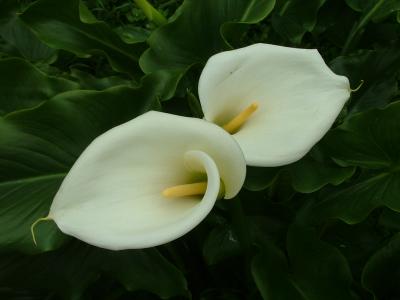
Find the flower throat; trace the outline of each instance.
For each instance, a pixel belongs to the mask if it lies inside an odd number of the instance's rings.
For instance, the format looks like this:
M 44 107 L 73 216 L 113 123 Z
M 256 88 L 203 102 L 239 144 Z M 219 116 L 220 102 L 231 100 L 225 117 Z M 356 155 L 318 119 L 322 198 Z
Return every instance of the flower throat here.
M 167 198 L 183 197 L 200 195 L 204 195 L 207 189 L 207 184 L 206 180 L 201 182 L 192 183 L 188 184 L 178 185 L 167 188 L 162 191 L 162 195 Z M 237 133 L 240 129 L 258 108 L 259 106 L 257 102 L 254 102 L 243 110 L 231 120 L 221 127 L 226 131 L 231 134 Z

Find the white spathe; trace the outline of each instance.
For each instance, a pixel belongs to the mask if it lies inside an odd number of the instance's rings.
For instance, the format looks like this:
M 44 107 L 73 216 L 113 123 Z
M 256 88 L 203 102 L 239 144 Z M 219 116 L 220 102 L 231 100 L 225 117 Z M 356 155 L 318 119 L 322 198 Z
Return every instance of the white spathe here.
M 220 125 L 224 124 L 253 102 L 258 102 L 259 107 L 238 132 L 233 135 L 241 147 L 248 165 L 270 167 L 285 165 L 296 161 L 305 155 L 323 136 L 330 128 L 346 102 L 349 98 L 351 92 L 348 79 L 333 73 L 325 63 L 317 50 L 291 48 L 265 44 L 256 44 L 244 48 L 220 53 L 213 56 L 209 59 L 201 75 L 199 83 L 199 96 L 205 119 Z
M 146 248 L 169 242 L 185 234 L 201 222 L 211 210 L 218 196 L 221 180 L 224 184 L 226 198 L 232 198 L 239 192 L 245 179 L 246 165 L 242 152 L 236 141 L 220 127 L 200 119 L 188 118 L 157 112 L 149 112 L 126 123 L 112 129 L 95 139 L 80 156 L 66 177 L 54 199 L 48 217 L 54 220 L 62 232 L 96 246 L 113 250 Z M 162 191 L 169 187 L 198 181 L 199 177 L 207 181 L 207 189 L 205 195 L 179 198 L 167 198 L 162 195 Z

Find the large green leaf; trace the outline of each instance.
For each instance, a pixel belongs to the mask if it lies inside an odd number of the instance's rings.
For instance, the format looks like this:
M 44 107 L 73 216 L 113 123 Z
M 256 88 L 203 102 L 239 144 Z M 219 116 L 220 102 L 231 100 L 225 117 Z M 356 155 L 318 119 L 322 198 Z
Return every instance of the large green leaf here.
M 400 11 L 400 0 L 347 0 L 345 1 L 354 9 L 358 11 L 362 12 L 362 14 L 359 21 L 355 23 L 347 38 L 341 53 L 345 54 L 351 50 L 358 41 L 361 35 L 365 32 L 365 28 L 371 19 L 376 22 L 380 21 L 392 13 Z
M 333 191 L 315 206 L 315 211 L 318 215 L 326 217 L 337 217 L 349 223 L 361 222 L 375 207 L 386 206 L 396 211 L 400 211 L 400 204 L 398 197 L 400 190 L 400 102 L 395 102 L 382 110 L 373 110 L 356 115 L 337 128 L 328 133 L 322 144 L 328 154 L 343 165 L 361 167 L 365 169 L 355 181 Z
M 71 76 L 78 81 L 82 89 L 97 90 L 103 90 L 114 86 L 121 85 L 126 85 L 131 86 L 136 84 L 128 79 L 121 76 L 114 75 L 114 76 L 103 77 L 99 78 L 89 73 L 82 71 L 78 69 L 71 69 Z
M 303 193 L 311 193 L 316 191 L 328 184 L 339 185 L 349 178 L 354 174 L 355 168 L 351 167 L 340 167 L 334 164 L 317 151 L 317 146 L 311 153 L 299 161 L 286 167 L 288 172 L 289 172 L 293 188 L 297 191 Z
M 0 287 L 6 287 L 12 290 L 23 288 L 30 291 L 39 291 L 57 295 L 57 299 L 81 299 L 86 288 L 102 275 L 108 276 L 121 283 L 128 291 L 143 290 L 149 291 L 163 298 L 186 294 L 186 282 L 182 274 L 155 249 L 119 251 L 115 252 L 93 247 L 74 241 L 62 249 L 33 256 L 28 256 L 17 254 L 0 256 Z
M 28 8 L 20 17 L 37 35 L 43 41 L 50 46 L 57 49 L 64 49 L 82 57 L 87 57 L 91 55 L 100 53 L 106 56 L 113 67 L 118 71 L 125 72 L 134 75 L 140 74 L 137 62 L 139 56 L 143 49 L 141 44 L 126 44 L 120 38 L 106 23 L 93 20 L 94 16 L 90 15 L 87 8 L 81 4 L 79 0 L 60 1 L 46 0 L 39 0 Z
M 381 246 L 387 239 L 387 231 L 376 225 L 376 216 L 372 216 L 359 224 L 350 224 L 337 220 L 330 220 L 321 227 L 321 235 L 325 241 L 329 242 L 331 245 L 335 245 L 346 258 L 353 273 L 359 279 L 361 273 L 367 261 Z
M 290 181 L 293 189 L 301 193 L 311 193 L 316 191 L 329 184 L 338 185 L 342 183 L 353 175 L 355 168 L 351 167 L 340 167 L 336 165 L 328 158 L 324 157 L 323 153 L 316 146 L 309 154 L 297 162 L 284 167 L 270 168 L 264 168 L 248 167 L 244 187 L 251 191 L 260 191 L 269 187 L 275 182 L 279 180 L 282 176 L 286 176 Z
M 13 50 L 19 54 L 17 55 L 32 61 L 40 61 L 47 60 L 54 56 L 55 50 L 50 48 L 43 43 L 19 20 L 18 15 L 22 10 L 22 6 L 19 1 L 9 0 L 2 0 L 0 3 L 0 37 L 4 39 L 11 48 Z
M 79 88 L 78 84 L 74 82 L 60 78 L 48 76 L 29 63 L 21 59 L 15 58 L 0 60 L 0 116 L 16 110 L 33 107 L 41 103 L 62 92 Z
M 286 258 L 284 253 L 270 243 L 266 243 L 261 253 L 256 256 L 252 263 L 252 273 L 257 286 L 264 300 L 286 299 L 297 300 L 316 300 L 357 299 L 352 293 L 350 288 L 352 281 L 352 276 L 345 259 L 337 249 L 324 242 L 319 240 L 315 231 L 309 228 L 292 225 L 288 233 L 287 241 L 288 259 Z
M 306 32 L 311 32 L 316 24 L 317 20 L 317 14 L 319 10 L 325 2 L 327 0 L 310 0 L 306 1 L 300 0 L 292 0 L 290 1 L 281 1 L 281 4 L 277 11 L 273 16 L 272 21 L 273 28 L 283 37 L 292 43 L 297 45 L 301 42 L 303 37 Z
M 320 189 L 324 186 L 328 184 L 338 185 L 353 175 L 354 171 L 354 168 L 342 168 L 329 164 L 325 165 L 321 163 L 311 160 L 304 159 L 292 165 L 289 169 L 292 181 L 293 188 L 297 191 L 304 193 L 311 193 L 316 191 Z
M 100 92 L 96 91 L 71 91 L 60 94 L 35 109 L 17 112 L 0 119 L 0 246 L 4 249 L 12 248 L 27 252 L 42 250 L 47 250 L 57 247 L 59 240 L 56 236 L 55 226 L 49 227 L 47 222 L 43 222 L 36 227 L 39 240 L 39 248 L 34 247 L 30 234 L 29 227 L 36 219 L 47 215 L 50 204 L 63 178 L 76 159 L 85 148 L 96 136 L 113 127 L 127 121 L 148 110 L 156 104 L 159 94 L 164 86 L 149 76 L 138 89 L 123 86 L 111 88 Z
M 371 14 L 370 18 L 374 21 L 378 21 L 382 19 L 391 14 L 400 10 L 400 0 L 346 0 L 346 3 L 353 9 L 364 14 L 364 15 Z
M 229 24 L 234 23 L 255 23 L 266 17 L 271 11 L 275 4 L 275 0 L 221 0 L 217 1 L 213 0 L 186 0 L 180 8 L 178 17 L 170 23 L 161 27 L 152 34 L 149 39 L 150 49 L 145 52 L 140 60 L 140 64 L 143 70 L 147 73 L 160 69 L 184 69 L 193 64 L 199 62 L 203 62 L 208 59 L 211 55 L 229 48 L 224 36 L 221 35 L 221 31 L 229 31 Z
M 346 76 L 350 79 L 351 85 L 355 89 L 363 79 L 364 83 L 360 89 L 352 94 L 350 103 L 348 107 L 350 113 L 353 113 L 373 108 L 381 108 L 388 104 L 394 96 L 398 94 L 398 87 L 397 78 L 400 73 L 400 53 L 396 47 L 391 49 L 386 49 L 375 51 L 360 51 L 359 53 L 349 56 L 342 56 L 338 57 L 331 62 L 331 67 L 335 73 Z
M 400 234 L 396 234 L 388 243 L 374 254 L 369 260 L 365 266 L 362 276 L 362 280 L 363 286 L 373 293 L 376 299 L 398 299 L 400 292 L 399 284 L 400 280 Z

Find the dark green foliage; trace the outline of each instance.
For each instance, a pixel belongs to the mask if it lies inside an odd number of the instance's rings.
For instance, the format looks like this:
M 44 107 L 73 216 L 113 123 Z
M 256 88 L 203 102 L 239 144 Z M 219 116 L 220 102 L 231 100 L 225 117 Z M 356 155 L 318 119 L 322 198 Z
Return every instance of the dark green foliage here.
M 264 299 L 291 299 L 295 300 L 344 299 L 358 299 L 352 292 L 350 288 L 352 281 L 352 277 L 345 259 L 336 248 L 319 240 L 314 229 L 294 225 L 288 230 L 287 243 L 288 258 L 283 252 L 267 242 L 260 250 L 260 254 L 256 255 L 252 263 L 252 273 L 256 283 Z
M 164 26 L 151 22 L 132 0 L 0 0 L 0 299 L 59 300 L 194 299 L 309 300 L 350 299 L 377 300 L 400 299 L 400 119 L 400 0 L 155 0 L 150 2 L 169 21 Z M 237 198 L 229 201 L 219 201 L 209 216 L 197 228 L 178 240 L 156 248 L 113 252 L 89 246 L 62 234 L 53 221 L 41 222 L 35 228 L 38 246 L 34 246 L 29 228 L 33 221 L 46 215 L 63 178 L 85 147 L 100 134 L 151 109 L 201 118 L 202 113 L 197 94 L 198 77 L 207 59 L 215 53 L 260 42 L 303 48 L 317 48 L 334 72 L 349 77 L 352 89 L 365 81 L 358 91 L 354 92 L 331 130 L 303 159 L 290 165 L 276 168 L 249 168 L 244 187 Z

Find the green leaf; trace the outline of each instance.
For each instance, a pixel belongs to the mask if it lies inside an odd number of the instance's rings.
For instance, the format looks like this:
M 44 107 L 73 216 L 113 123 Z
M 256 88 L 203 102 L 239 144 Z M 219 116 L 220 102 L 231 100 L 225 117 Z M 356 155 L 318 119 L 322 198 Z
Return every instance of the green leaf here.
M 184 70 L 194 63 L 203 62 L 216 53 L 227 49 L 228 47 L 226 40 L 221 34 L 221 26 L 228 23 L 256 23 L 265 18 L 271 11 L 275 4 L 275 0 L 219 0 L 221 1 L 207 0 L 198 1 L 194 0 L 186 0 L 180 8 L 178 16 L 173 21 L 166 25 L 161 27 L 152 34 L 149 39 L 150 49 L 145 52 L 140 59 L 140 65 L 146 74 L 159 69 L 179 69 Z
M 145 42 L 149 36 L 150 35 L 150 31 L 144 28 L 139 27 L 128 24 L 128 25 L 121 26 L 114 29 L 114 30 L 121 38 L 125 43 L 132 44 L 143 42 Z
M 157 10 L 146 0 L 133 0 L 136 4 L 143 12 L 148 19 L 148 20 L 153 22 L 159 26 L 164 25 L 167 23 L 167 19 Z
M 371 217 L 360 223 L 350 225 L 344 222 L 337 220 L 330 220 L 326 222 L 320 230 L 324 240 L 337 247 L 346 258 L 353 273 L 357 278 L 358 280 L 367 260 L 376 252 L 387 239 L 386 231 L 382 230 L 382 227 L 377 226 L 376 216 L 372 215 Z M 361 299 L 365 299 L 362 296 Z
M 389 105 L 385 108 L 381 110 L 377 109 L 358 114 L 327 134 L 326 138 L 322 141 L 322 145 L 330 156 L 340 161 L 346 165 L 363 167 L 373 169 L 379 169 L 384 168 L 387 174 L 397 172 L 399 167 L 400 145 L 400 123 L 398 122 L 400 115 L 400 100 Z
M 252 263 L 252 273 L 256 284 L 264 300 L 284 299 L 303 300 L 357 299 L 352 293 L 350 287 L 352 283 L 352 276 L 345 259 L 337 249 L 326 243 L 319 240 L 315 231 L 309 228 L 292 225 L 288 232 L 287 241 L 287 248 L 289 259 L 285 257 L 284 253 L 270 243 L 266 243 L 260 253 L 254 259 Z
M 129 291 L 144 290 L 149 291 L 163 298 L 186 294 L 186 282 L 181 272 L 170 263 L 155 249 L 119 251 L 115 252 L 93 247 L 75 241 L 62 249 L 33 256 L 27 256 L 19 254 L 6 255 L 0 258 L 0 285 L 13 289 L 18 288 L 23 288 L 33 291 L 44 291 L 54 293 L 61 299 L 82 299 L 83 293 L 92 282 L 98 280 L 101 275 L 107 275 L 118 281 Z
M 347 2 L 353 9 L 361 11 L 362 15 L 359 21 L 355 23 L 347 38 L 344 46 L 342 50 L 342 54 L 346 54 L 354 45 L 358 41 L 360 36 L 364 33 L 365 29 L 364 29 L 371 19 L 376 22 L 380 21 L 392 13 L 400 10 L 400 0 L 369 0 L 365 1 L 355 0 L 347 0 Z
M 354 174 L 355 168 L 350 167 L 346 168 L 340 167 L 328 162 L 320 162 L 307 156 L 307 157 L 287 167 L 290 173 L 293 188 L 297 191 L 303 193 L 311 193 L 316 191 L 328 184 L 338 185 L 350 178 Z
M 305 33 L 313 30 L 317 21 L 317 15 L 319 10 L 325 2 L 325 0 L 310 0 L 306 1 L 298 0 L 292 0 L 290 1 L 283 1 L 281 6 L 273 16 L 272 21 L 273 28 L 284 38 L 296 45 L 300 44 Z
M 337 217 L 348 223 L 354 223 L 362 221 L 376 207 L 386 206 L 396 211 L 400 211 L 400 205 L 398 198 L 400 191 L 400 112 L 400 102 L 395 102 L 382 110 L 373 110 L 356 115 L 337 128 L 331 131 L 321 143 L 328 154 L 343 165 L 348 166 L 358 166 L 366 169 L 355 181 L 332 192 L 316 205 L 315 209 L 317 214 L 332 217 Z
M 379 218 L 379 225 L 383 226 L 390 229 L 397 231 L 400 231 L 400 214 L 392 210 L 388 209 L 384 209 L 382 213 Z
M 381 20 L 387 16 L 395 12 L 400 11 L 400 0 L 345 0 L 348 5 L 353 9 L 364 14 L 365 15 L 370 14 L 370 18 L 375 22 L 377 22 Z
M 396 234 L 389 242 L 389 243 L 376 252 L 368 261 L 362 273 L 362 283 L 364 287 L 374 294 L 375 299 L 397 299 L 400 295 L 399 285 L 400 279 L 400 274 L 399 270 L 400 262 L 400 234 Z
M 268 168 L 252 167 L 248 167 L 244 187 L 250 191 L 260 191 L 269 187 L 275 182 L 280 180 L 283 175 L 286 175 L 289 179 L 293 188 L 298 192 L 303 193 L 311 193 L 316 191 L 328 184 L 339 185 L 349 178 L 354 174 L 355 168 L 351 167 L 340 167 L 332 163 L 329 158 L 324 157 L 316 145 L 307 156 L 297 162 L 284 167 Z
M 39 223 L 35 230 L 38 237 L 39 248 L 34 247 L 30 233 L 30 226 L 36 219 L 46 216 L 52 200 L 63 178 L 79 155 L 94 138 L 111 128 L 127 121 L 154 107 L 158 103 L 157 99 L 165 87 L 151 77 L 147 77 L 140 88 L 133 88 L 122 86 L 112 88 L 102 91 L 71 91 L 60 94 L 35 109 L 17 112 L 0 119 L 0 203 L 0 246 L 4 249 L 15 249 L 26 252 L 44 251 L 56 248 L 58 240 L 55 236 L 55 230 L 44 229 L 48 222 Z
M 18 56 L 20 56 L 34 62 L 50 60 L 55 54 L 55 50 L 50 48 L 40 41 L 27 27 L 24 23 L 20 21 L 18 16 L 21 12 L 21 5 L 18 1 L 8 0 L 0 1 L 0 11 L 2 11 L 2 15 L 0 17 L 0 37 L 4 39 L 7 43 L 10 46 L 18 52 Z
M 82 89 L 97 90 L 103 90 L 114 86 L 121 85 L 127 85 L 129 86 L 134 85 L 134 82 L 122 77 L 118 76 L 112 76 L 100 78 L 96 77 L 89 73 L 76 69 L 71 69 L 71 76 L 78 81 Z
M 351 100 L 348 108 L 350 113 L 353 113 L 373 108 L 381 108 L 388 104 L 391 100 L 398 92 L 398 88 L 397 77 L 400 73 L 400 53 L 396 47 L 392 49 L 386 49 L 375 51 L 361 51 L 355 55 L 347 56 L 340 56 L 331 62 L 331 67 L 335 73 L 346 76 L 350 79 L 351 87 L 356 88 L 363 79 L 364 83 L 359 91 L 352 93 Z
M 278 167 L 271 168 L 253 167 L 248 166 L 244 186 L 248 191 L 260 191 L 265 189 L 271 186 L 277 178 L 282 168 Z
M 60 78 L 48 76 L 29 63 L 23 60 L 15 58 L 0 60 L 0 116 L 16 110 L 34 107 L 39 104 L 62 92 L 79 88 L 78 84 L 74 82 Z
M 227 225 L 222 225 L 215 228 L 211 231 L 206 240 L 203 247 L 203 255 L 206 261 L 209 265 L 213 265 L 218 263 L 229 258 L 239 255 L 241 252 L 240 244 L 237 237 L 235 232 Z
M 287 260 L 283 252 L 271 244 L 266 244 L 262 249 L 262 253 L 258 254 L 253 260 L 251 266 L 253 278 L 264 300 L 283 299 L 291 299 L 295 300 L 300 299 L 307 299 L 302 297 L 301 293 L 293 283 L 291 278 L 289 276 L 289 268 Z
M 83 5 L 80 5 L 80 0 L 61 1 L 61 2 L 50 0 L 39 0 L 32 5 L 22 14 L 21 18 L 36 34 L 40 39 L 53 48 L 67 50 L 81 57 L 88 57 L 91 55 L 100 53 L 106 56 L 112 66 L 115 70 L 133 75 L 140 76 L 137 60 L 143 49 L 141 44 L 125 44 L 116 33 L 104 22 L 94 21 L 92 16 L 88 15 L 88 10 L 82 9 Z
M 1 37 L 11 45 L 17 49 L 21 57 L 33 62 L 37 62 L 41 61 L 50 62 L 55 58 L 56 51 L 47 46 L 38 39 L 19 19 L 15 19 L 6 26 L 5 26 L 0 29 L 0 33 Z

